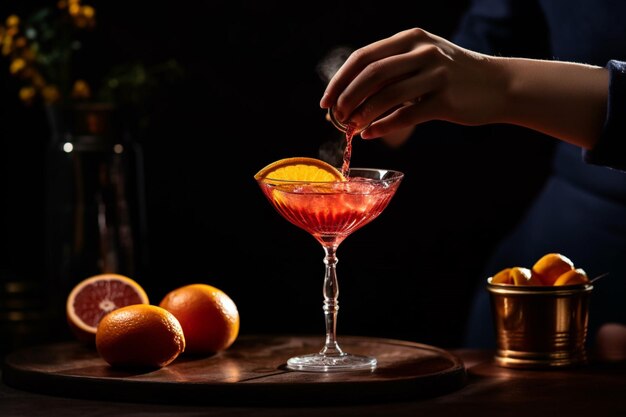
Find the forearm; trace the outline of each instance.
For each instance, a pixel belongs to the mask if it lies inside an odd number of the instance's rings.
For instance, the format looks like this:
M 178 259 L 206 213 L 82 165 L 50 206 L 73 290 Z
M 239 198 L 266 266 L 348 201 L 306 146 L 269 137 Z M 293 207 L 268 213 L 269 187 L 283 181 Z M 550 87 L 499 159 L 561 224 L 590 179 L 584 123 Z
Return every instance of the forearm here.
M 507 87 L 504 93 L 504 105 L 495 110 L 495 118 L 497 122 L 516 124 L 533 129 L 586 149 L 592 149 L 600 136 L 605 122 L 608 91 L 608 70 L 601 67 L 573 63 L 512 58 L 498 58 L 490 61 L 507 81 Z

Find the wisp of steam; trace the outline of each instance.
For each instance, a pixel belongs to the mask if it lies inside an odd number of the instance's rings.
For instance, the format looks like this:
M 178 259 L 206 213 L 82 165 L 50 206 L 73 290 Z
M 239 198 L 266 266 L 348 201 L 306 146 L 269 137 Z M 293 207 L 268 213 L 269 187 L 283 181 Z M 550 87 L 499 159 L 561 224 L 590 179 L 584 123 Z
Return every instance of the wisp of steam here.
M 353 51 L 353 49 L 346 46 L 336 46 L 328 52 L 316 66 L 316 72 L 326 86 L 332 77 L 347 59 Z
M 336 46 L 329 51 L 316 65 L 316 73 L 326 86 L 333 76 L 355 49 L 345 46 Z M 323 143 L 319 150 L 319 155 L 321 159 L 335 166 L 341 166 L 343 159 L 343 149 L 345 146 L 345 136 L 341 135 L 338 140 L 336 139 Z

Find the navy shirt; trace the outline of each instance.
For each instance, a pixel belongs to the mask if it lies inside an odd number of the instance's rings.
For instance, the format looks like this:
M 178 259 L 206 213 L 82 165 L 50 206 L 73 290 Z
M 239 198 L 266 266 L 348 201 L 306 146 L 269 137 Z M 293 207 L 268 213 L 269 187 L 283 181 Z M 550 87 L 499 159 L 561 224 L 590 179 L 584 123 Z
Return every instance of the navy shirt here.
M 608 112 L 602 135 L 593 150 L 586 151 L 561 141 L 556 145 L 551 175 L 521 221 L 500 244 L 487 264 L 484 276 L 490 276 L 507 266 L 530 266 L 545 253 L 558 252 L 567 256 L 592 277 L 608 272 L 608 276 L 595 284 L 591 300 L 588 344 L 593 345 L 595 333 L 601 324 L 611 322 L 626 323 L 626 63 L 626 2 L 619 0 L 475 0 L 471 4 L 452 40 L 463 47 L 488 54 L 559 60 L 605 66 L 610 72 Z M 495 343 L 485 282 L 481 282 L 477 290 L 468 325 L 465 347 L 494 347 Z

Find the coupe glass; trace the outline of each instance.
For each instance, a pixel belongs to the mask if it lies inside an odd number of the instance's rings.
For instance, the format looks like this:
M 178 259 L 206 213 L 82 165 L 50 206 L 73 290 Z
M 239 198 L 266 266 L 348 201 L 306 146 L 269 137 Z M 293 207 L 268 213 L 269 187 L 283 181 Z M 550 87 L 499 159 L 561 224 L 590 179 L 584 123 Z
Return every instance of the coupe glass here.
M 327 182 L 291 181 L 263 178 L 256 180 L 264 194 L 273 206 L 284 218 L 312 235 L 322 246 L 325 253 L 324 261 L 325 271 L 323 290 L 326 331 L 326 338 L 323 348 L 319 352 L 290 358 L 287 362 L 287 367 L 293 370 L 323 372 L 361 370 L 373 370 L 377 364 L 376 358 L 347 353 L 340 348 L 336 332 L 339 290 L 336 269 L 337 260 L 336 251 L 341 242 L 353 232 L 375 219 L 388 205 L 405 174 L 398 171 L 367 168 L 350 168 L 348 181 Z

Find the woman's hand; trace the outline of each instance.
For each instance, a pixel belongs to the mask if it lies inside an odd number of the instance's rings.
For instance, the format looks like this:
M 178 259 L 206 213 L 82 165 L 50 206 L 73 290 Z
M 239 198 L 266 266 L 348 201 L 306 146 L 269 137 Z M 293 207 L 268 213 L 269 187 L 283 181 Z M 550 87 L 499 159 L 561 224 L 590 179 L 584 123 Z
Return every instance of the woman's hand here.
M 430 120 L 443 120 L 466 125 L 478 125 L 492 123 L 509 123 L 527 127 L 586 148 L 591 148 L 601 133 L 605 118 L 608 89 L 608 71 L 601 67 L 575 63 L 489 56 L 468 50 L 420 29 L 410 29 L 355 50 L 329 82 L 320 104 L 322 108 L 332 108 L 338 120 L 355 124 L 357 128 L 369 126 L 360 133 L 364 139 L 386 136 Z
M 436 119 L 471 125 L 486 123 L 498 117 L 495 113 L 501 108 L 502 94 L 507 82 L 490 64 L 491 57 L 464 49 L 446 40 L 420 29 L 409 29 L 354 51 L 329 82 L 320 104 L 322 108 L 334 107 L 335 116 L 342 122 L 350 121 L 359 127 L 371 125 L 360 134 L 364 138 L 380 137 L 401 129 L 427 121 Z

